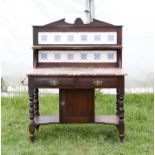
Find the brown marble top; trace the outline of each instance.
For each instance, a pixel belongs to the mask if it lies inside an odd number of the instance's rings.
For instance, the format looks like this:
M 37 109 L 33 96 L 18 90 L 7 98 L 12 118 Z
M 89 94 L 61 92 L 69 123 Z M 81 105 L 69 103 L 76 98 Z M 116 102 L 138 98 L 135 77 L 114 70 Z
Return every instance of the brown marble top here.
M 32 70 L 32 71 L 27 74 L 29 76 L 121 76 L 128 75 L 122 70 L 124 69 L 118 68 L 97 68 L 87 67 L 89 68 L 85 67 L 54 67 L 52 68 L 36 68 Z

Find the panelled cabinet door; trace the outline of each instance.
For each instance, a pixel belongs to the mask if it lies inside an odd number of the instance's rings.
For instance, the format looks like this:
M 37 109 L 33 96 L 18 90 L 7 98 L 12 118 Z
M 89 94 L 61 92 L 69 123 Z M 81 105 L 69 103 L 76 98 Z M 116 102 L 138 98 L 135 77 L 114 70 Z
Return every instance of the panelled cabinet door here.
M 65 123 L 75 123 L 73 122 L 85 123 L 94 122 L 94 90 L 92 89 L 72 89 L 60 89 L 60 101 L 59 99 L 60 105 L 60 122 Z

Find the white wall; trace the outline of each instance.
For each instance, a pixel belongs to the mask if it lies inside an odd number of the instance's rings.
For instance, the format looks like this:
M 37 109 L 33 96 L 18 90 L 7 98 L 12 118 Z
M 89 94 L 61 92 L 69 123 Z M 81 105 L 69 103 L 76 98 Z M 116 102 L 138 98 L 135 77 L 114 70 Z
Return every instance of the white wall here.
M 86 0 L 18 0 L 1 0 L 0 9 L 1 10 L 0 15 L 0 45 L 1 57 L 2 77 L 10 81 L 10 83 L 13 82 L 21 81 L 29 70 L 32 69 L 32 25 L 42 25 L 58 20 L 62 18 L 66 18 L 66 21 L 73 23 L 76 17 L 80 17 L 86 22 L 84 10 L 86 9 Z M 124 68 L 128 74 L 127 81 L 127 87 L 149 85 L 150 87 L 153 83 L 153 19 L 155 19 L 153 15 L 153 0 L 95 0 L 95 18 L 101 20 L 111 23 L 115 25 L 124 25 L 123 32 L 123 64 Z

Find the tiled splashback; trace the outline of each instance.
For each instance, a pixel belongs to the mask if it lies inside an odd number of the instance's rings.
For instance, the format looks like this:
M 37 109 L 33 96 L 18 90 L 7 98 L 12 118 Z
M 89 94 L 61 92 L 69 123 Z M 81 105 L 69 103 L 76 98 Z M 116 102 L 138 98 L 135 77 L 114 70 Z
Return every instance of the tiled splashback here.
M 92 50 L 78 51 L 70 51 L 72 50 L 64 51 L 58 51 L 40 50 L 39 53 L 39 62 L 93 62 L 97 63 L 106 62 L 110 62 L 115 63 L 117 60 L 117 51 L 115 50 L 102 50 L 104 51 L 99 50 L 95 50 L 91 51 Z
M 39 32 L 38 35 L 38 43 L 41 44 L 117 44 L 117 32 Z

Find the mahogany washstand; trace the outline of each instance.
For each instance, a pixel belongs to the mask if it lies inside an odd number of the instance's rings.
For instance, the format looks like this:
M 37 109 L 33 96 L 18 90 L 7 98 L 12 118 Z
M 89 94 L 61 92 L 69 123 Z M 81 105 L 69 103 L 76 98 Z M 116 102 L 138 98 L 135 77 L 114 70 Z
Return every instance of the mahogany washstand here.
M 35 131 L 40 125 L 44 124 L 67 123 L 94 123 L 113 124 L 118 128 L 120 140 L 123 143 L 125 126 L 124 119 L 124 78 L 125 74 L 122 69 L 122 26 L 117 26 L 101 21 L 94 19 L 92 23 L 86 24 L 78 17 L 73 24 L 66 23 L 64 19 L 42 26 L 33 26 L 33 70 L 28 73 L 28 81 L 29 107 L 29 117 L 30 121 L 29 126 L 30 139 L 33 140 Z M 110 116 L 95 116 L 94 105 L 94 92 L 95 88 L 116 88 L 117 95 L 116 96 L 116 115 Z M 39 88 L 59 88 L 59 116 L 41 116 L 39 112 L 39 105 L 38 92 Z

